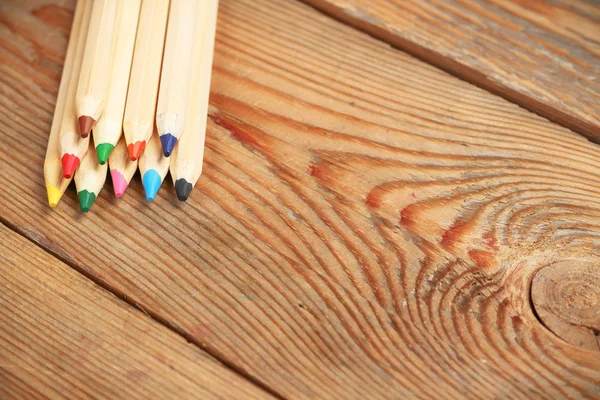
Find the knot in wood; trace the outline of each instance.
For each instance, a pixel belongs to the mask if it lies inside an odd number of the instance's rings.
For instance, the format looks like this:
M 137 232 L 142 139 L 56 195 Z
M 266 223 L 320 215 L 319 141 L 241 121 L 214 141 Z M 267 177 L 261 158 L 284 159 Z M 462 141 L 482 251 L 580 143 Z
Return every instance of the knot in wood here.
M 600 265 L 596 264 L 570 260 L 556 263 L 545 267 L 538 271 L 532 282 L 531 293 L 533 307 L 541 323 L 559 337 L 571 344 L 589 350 L 600 351 Z

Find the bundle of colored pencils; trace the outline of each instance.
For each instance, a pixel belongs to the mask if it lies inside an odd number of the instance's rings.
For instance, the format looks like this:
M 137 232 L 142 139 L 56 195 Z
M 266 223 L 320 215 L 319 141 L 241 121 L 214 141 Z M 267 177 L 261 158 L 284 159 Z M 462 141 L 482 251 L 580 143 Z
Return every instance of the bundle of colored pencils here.
M 47 149 L 44 170 L 49 205 L 55 207 L 74 177 L 81 210 L 87 212 L 101 191 L 109 169 L 116 197 L 121 197 L 139 166 L 147 201 L 153 201 L 166 175 L 170 171 L 178 199 L 183 201 L 187 199 L 202 171 L 207 114 L 217 16 L 218 0 L 79 0 L 77 4 Z

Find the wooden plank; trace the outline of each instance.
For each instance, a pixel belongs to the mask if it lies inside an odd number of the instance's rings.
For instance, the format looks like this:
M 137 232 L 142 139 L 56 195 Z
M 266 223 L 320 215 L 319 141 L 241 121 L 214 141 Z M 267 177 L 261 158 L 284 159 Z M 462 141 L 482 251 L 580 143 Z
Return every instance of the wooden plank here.
M 558 398 L 597 398 L 600 385 L 599 353 L 561 338 L 537 319 L 530 302 L 530 283 L 541 268 L 560 268 L 569 259 L 597 268 L 599 263 L 600 172 L 598 147 L 570 131 L 450 76 L 293 0 L 230 0 L 221 2 L 204 173 L 187 205 L 176 202 L 170 182 L 152 204 L 146 204 L 138 177 L 122 200 L 115 200 L 107 190 L 97 201 L 94 212 L 84 216 L 77 211 L 75 195 L 69 191 L 55 212 L 45 206 L 41 168 L 52 108 L 51 93 L 34 82 L 50 78 L 41 70 L 33 72 L 13 41 L 1 38 L 17 49 L 10 54 L 12 80 L 3 79 L 6 97 L 0 111 L 7 118 L 0 156 L 2 217 L 43 246 L 64 257 L 187 334 L 195 342 L 287 398 Z M 588 303 L 575 301 L 571 311 Z M 553 317 L 565 311 L 551 309 Z M 28 122 L 32 113 L 41 119 Z
M 176 334 L 96 285 L 57 259 L 9 229 L 4 225 L 0 225 L 0 366 L 0 395 L 1 399 L 66 398 L 146 399 L 151 398 L 272 398 L 271 396 L 222 365 Z
M 600 15 L 600 3 L 587 0 L 428 0 L 302 0 L 317 8 L 435 66 L 510 100 L 551 120 L 562 124 L 596 141 L 600 141 Z

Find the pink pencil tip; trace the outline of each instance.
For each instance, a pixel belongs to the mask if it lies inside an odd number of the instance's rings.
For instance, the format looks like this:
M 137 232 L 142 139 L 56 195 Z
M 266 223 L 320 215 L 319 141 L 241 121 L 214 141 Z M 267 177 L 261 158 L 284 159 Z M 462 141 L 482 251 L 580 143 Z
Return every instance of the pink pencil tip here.
M 114 169 L 112 171 L 111 169 L 111 174 L 113 185 L 115 195 L 117 198 L 121 198 L 124 194 L 124 193 L 128 186 L 128 184 L 124 177 L 118 170 Z

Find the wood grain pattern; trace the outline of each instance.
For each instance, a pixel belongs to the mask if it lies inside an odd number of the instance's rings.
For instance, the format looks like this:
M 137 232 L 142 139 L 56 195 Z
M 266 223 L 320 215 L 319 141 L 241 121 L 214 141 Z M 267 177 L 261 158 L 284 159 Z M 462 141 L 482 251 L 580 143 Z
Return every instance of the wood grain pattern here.
M 0 37 L 3 48 L 10 48 L 13 81 L 1 77 L 7 96 L 0 110 L 7 118 L 0 156 L 0 197 L 2 218 L 36 242 L 82 268 L 189 337 L 193 342 L 288 398 L 485 398 L 592 398 L 600 396 L 600 359 L 597 352 L 568 343 L 539 322 L 531 306 L 531 281 L 545 267 L 573 259 L 596 270 L 600 265 L 600 148 L 576 134 L 434 68 L 292 0 L 223 0 L 220 5 L 204 172 L 186 205 L 176 202 L 170 181 L 152 204 L 145 202 L 140 181 L 134 178 L 126 196 L 118 201 L 105 189 L 88 216 L 78 213 L 74 192 L 68 192 L 55 213 L 45 207 L 41 168 L 57 83 L 50 70 L 32 70 L 26 38 Z M 40 115 L 39 121 L 29 122 L 30 114 Z M 52 82 L 48 90 L 35 82 Z M 27 163 L 14 154 L 29 155 Z
M 4 226 L 0 224 L 0 273 L 0 395 L 2 399 L 64 399 L 87 398 L 103 399 L 196 398 L 211 399 L 254 398 L 266 399 L 272 397 L 226 368 L 179 336 L 118 299 L 35 245 Z
M 569 262 L 564 262 L 547 266 L 536 274 L 532 282 L 532 299 L 533 307 L 542 322 L 557 335 L 568 342 L 580 347 L 600 352 L 600 284 L 600 268 L 593 268 L 585 263 Z
M 600 3 L 587 0 L 429 0 L 302 0 L 329 14 L 459 77 L 504 97 L 551 120 L 556 121 L 600 143 Z

